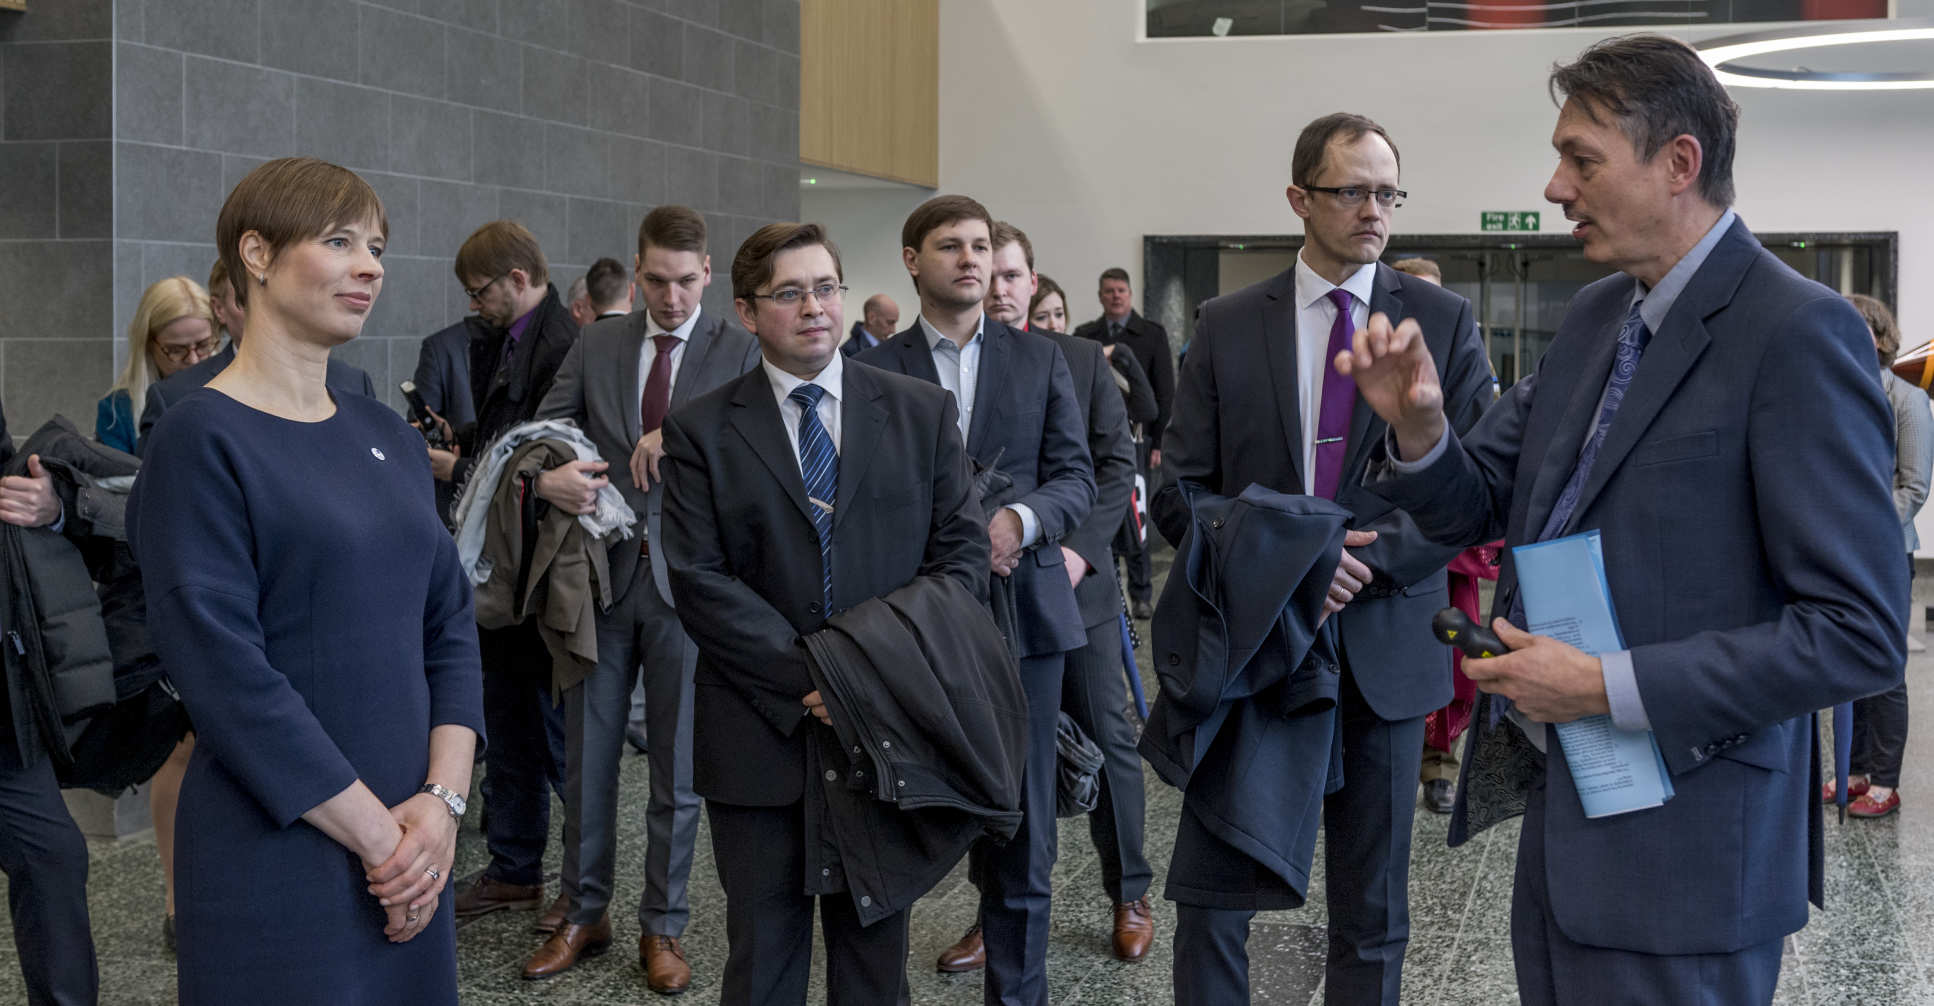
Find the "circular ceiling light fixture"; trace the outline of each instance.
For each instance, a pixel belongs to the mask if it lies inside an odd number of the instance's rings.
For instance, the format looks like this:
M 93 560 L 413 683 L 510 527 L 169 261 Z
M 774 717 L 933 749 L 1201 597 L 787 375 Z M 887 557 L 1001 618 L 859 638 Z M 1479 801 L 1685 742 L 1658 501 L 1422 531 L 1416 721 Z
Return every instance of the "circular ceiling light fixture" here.
M 1762 55 L 1835 47 L 1934 40 L 1934 18 L 1834 22 L 1713 38 L 1694 45 L 1723 86 L 1809 90 L 1865 91 L 1934 89 L 1934 71 L 1886 72 L 1824 72 L 1801 68 L 1787 69 L 1740 65 L 1739 61 Z

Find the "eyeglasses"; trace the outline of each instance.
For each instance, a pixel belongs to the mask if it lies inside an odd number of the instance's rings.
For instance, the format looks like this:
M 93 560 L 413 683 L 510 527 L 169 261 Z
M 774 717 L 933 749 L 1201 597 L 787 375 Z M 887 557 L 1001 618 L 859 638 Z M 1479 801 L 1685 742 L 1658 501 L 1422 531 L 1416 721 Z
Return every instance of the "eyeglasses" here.
M 473 289 L 468 287 L 463 288 L 467 296 L 472 300 L 479 300 L 495 284 L 506 278 L 509 274 L 504 274 L 493 279 L 481 286 Z
M 770 294 L 747 294 L 745 300 L 769 299 L 782 306 L 791 307 L 800 305 L 804 297 L 809 293 L 822 303 L 837 302 L 849 289 L 846 285 L 832 284 L 822 284 L 809 290 L 797 288 L 785 288 Z
M 219 345 L 219 337 L 212 336 L 196 343 L 171 345 L 160 345 L 156 347 L 165 358 L 172 362 L 178 363 L 185 362 L 192 357 L 205 358 L 212 355 Z
M 1403 190 L 1389 188 L 1371 189 L 1361 186 L 1328 187 L 1309 185 L 1302 186 L 1306 191 L 1326 193 L 1334 197 L 1342 206 L 1355 208 L 1362 205 L 1365 199 L 1373 195 L 1378 205 L 1386 209 L 1393 209 L 1401 206 L 1408 193 Z

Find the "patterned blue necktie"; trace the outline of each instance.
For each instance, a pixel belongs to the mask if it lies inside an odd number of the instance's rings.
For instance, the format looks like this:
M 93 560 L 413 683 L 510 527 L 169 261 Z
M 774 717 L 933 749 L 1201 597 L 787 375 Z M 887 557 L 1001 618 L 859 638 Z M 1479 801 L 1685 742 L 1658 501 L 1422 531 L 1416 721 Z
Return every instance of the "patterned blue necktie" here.
M 1573 470 L 1536 541 L 1544 541 L 1556 537 L 1568 523 L 1579 502 L 1580 495 L 1627 390 L 1651 335 L 1640 315 L 1641 301 L 1633 304 L 1618 337 L 1617 350 L 1595 427 L 1579 455 Z
M 838 455 L 831 438 L 817 414 L 817 406 L 826 390 L 814 384 L 804 384 L 792 389 L 787 398 L 802 408 L 798 428 L 798 451 L 805 487 L 820 545 L 823 573 L 823 598 L 827 613 L 831 613 L 832 555 L 834 504 L 837 495 Z
M 1574 468 L 1535 541 L 1545 541 L 1558 536 L 1568 524 L 1579 503 L 1583 487 L 1629 387 L 1652 333 L 1646 328 L 1640 313 L 1641 302 L 1634 302 L 1619 333 L 1615 357 L 1595 426 L 1579 455 Z M 1513 625 L 1527 629 L 1521 593 L 1514 593 L 1507 617 Z M 1495 696 L 1491 708 L 1490 726 L 1494 724 L 1513 704 L 1501 696 Z

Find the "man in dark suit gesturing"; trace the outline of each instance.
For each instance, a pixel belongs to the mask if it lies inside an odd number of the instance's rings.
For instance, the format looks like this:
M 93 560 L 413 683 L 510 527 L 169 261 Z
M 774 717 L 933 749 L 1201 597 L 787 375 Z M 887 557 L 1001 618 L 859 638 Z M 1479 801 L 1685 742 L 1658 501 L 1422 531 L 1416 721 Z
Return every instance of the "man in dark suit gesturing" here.
M 1660 35 L 1605 40 L 1551 74 L 1552 93 L 1566 96 L 1552 140 L 1560 157 L 1545 198 L 1563 206 L 1588 259 L 1620 270 L 1576 294 L 1537 373 L 1517 382 L 1468 435 L 1445 423 L 1429 324 L 1375 317 L 1336 360 L 1391 429 L 1369 487 L 1409 510 L 1430 536 L 1465 545 L 1503 536 L 1514 546 L 1596 529 L 1602 536 L 1606 578 L 1626 650 L 1592 656 L 1550 638 L 1522 633 L 1516 569 L 1508 559 L 1499 572 L 1494 626 L 1512 654 L 1462 665 L 1482 690 L 1452 820 L 1451 842 L 1523 809 L 1511 924 L 1519 993 L 1524 1003 L 1767 1003 L 1775 992 L 1783 938 L 1808 922 L 1807 897 L 1821 898 L 1823 853 L 1816 709 L 1890 688 L 1901 679 L 1907 594 L 1891 506 L 1891 411 L 1873 374 L 1873 345 L 1859 316 L 1836 292 L 1799 276 L 1763 248 L 1730 208 L 1737 108 L 1691 47 Z M 1559 734 L 1546 726 L 1596 714 L 1654 735 L 1677 794 L 1659 808 L 1586 819 Z
M 990 509 L 987 531 L 994 575 L 1011 578 L 1017 617 L 1010 645 L 1017 655 L 1029 709 L 1029 750 L 1024 774 L 1023 823 L 1015 837 L 998 850 L 977 842 L 971 858 L 982 895 L 981 914 L 987 957 L 986 1000 L 993 1004 L 1045 1004 L 1050 875 L 1055 855 L 1055 742 L 1065 654 L 1084 645 L 1087 637 L 1059 544 L 1088 517 L 1096 492 L 1084 421 L 1063 355 L 1053 342 L 986 317 L 982 303 L 992 269 L 992 218 L 979 202 L 963 196 L 940 196 L 917 207 L 903 226 L 903 257 L 920 299 L 919 322 L 858 360 L 940 385 L 955 395 L 968 454 L 982 464 L 996 468 L 1013 482 Z
M 592 513 L 598 489 L 614 483 L 641 520 L 637 537 L 610 545 L 611 609 L 598 614 L 598 666 L 586 680 L 565 692 L 567 841 L 562 884 L 572 903 L 563 925 L 532 958 L 525 976 L 546 977 L 570 968 L 587 947 L 608 943 L 618 824 L 619 767 L 633 684 L 643 670 L 651 789 L 647 809 L 646 880 L 640 903 L 640 959 L 650 987 L 663 995 L 687 989 L 692 976 L 679 942 L 689 917 L 687 893 L 700 804 L 692 789 L 692 679 L 696 658 L 673 608 L 664 553 L 656 544 L 661 533 L 663 422 L 671 410 L 755 368 L 759 357 L 756 340 L 731 322 L 702 312 L 700 298 L 711 277 L 704 218 L 685 206 L 662 206 L 650 211 L 640 226 L 635 271 L 647 305 L 643 310 L 594 322 L 571 349 L 538 411 L 538 418 L 572 418 L 596 444 L 602 461 L 573 461 L 541 474 L 534 487 L 540 497 L 572 513 Z
M 988 542 L 949 396 L 935 387 L 847 360 L 839 351 L 844 287 L 837 251 L 818 225 L 780 223 L 761 228 L 739 249 L 731 270 L 738 317 L 758 338 L 763 360 L 757 369 L 684 406 L 665 423 L 664 542 L 677 609 L 700 654 L 696 679 L 695 784 L 706 803 L 726 909 L 729 948 L 721 1002 L 734 1006 L 805 1003 L 816 897 L 825 935 L 829 1002 L 878 1005 L 903 999 L 908 930 L 905 910 L 862 927 L 827 825 L 821 781 L 807 779 L 809 736 L 829 714 L 809 675 L 801 636 L 820 630 L 830 614 L 896 590 L 918 577 L 950 577 L 977 597 L 985 597 Z
M 1401 199 L 1398 150 L 1381 127 L 1360 115 L 1335 114 L 1310 122 L 1296 141 L 1287 199 L 1305 226 L 1305 243 L 1291 271 L 1202 305 L 1164 444 L 1164 487 L 1155 498 L 1154 518 L 1165 537 L 1178 544 L 1190 515 L 1176 483 L 1191 482 L 1217 495 L 1235 497 L 1251 485 L 1330 498 L 1352 512 L 1354 534 L 1335 577 L 1330 604 L 1342 665 L 1339 706 L 1344 786 L 1324 801 L 1329 947 L 1324 988 L 1330 1003 L 1397 1003 L 1408 930 L 1407 876 L 1424 717 L 1451 699 L 1449 656 L 1428 634 L 1432 614 L 1449 603 L 1444 567 L 1457 551 L 1426 541 L 1406 516 L 1356 484 L 1383 425 L 1326 361 L 1372 313 L 1418 319 L 1433 336 L 1450 423 L 1468 429 L 1490 398 L 1490 374 L 1468 301 L 1457 295 L 1378 263 Z M 1253 909 L 1300 905 L 1259 892 L 1246 909 L 1184 902 L 1178 911 L 1176 987 L 1179 1003 L 1247 1002 L 1246 934 Z M 1280 771 L 1321 771 L 1323 766 L 1279 766 Z

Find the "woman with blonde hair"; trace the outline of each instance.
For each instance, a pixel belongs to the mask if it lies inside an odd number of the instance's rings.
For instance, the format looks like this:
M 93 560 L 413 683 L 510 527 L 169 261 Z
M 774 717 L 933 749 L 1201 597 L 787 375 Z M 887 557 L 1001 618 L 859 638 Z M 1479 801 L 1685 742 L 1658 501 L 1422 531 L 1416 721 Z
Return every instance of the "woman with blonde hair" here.
M 131 454 L 136 452 L 137 428 L 134 403 L 144 401 L 148 385 L 208 358 L 216 350 L 218 341 L 209 294 L 187 276 L 172 276 L 153 283 L 144 293 L 128 329 L 127 361 L 117 381 L 97 405 L 95 436 L 102 443 Z

